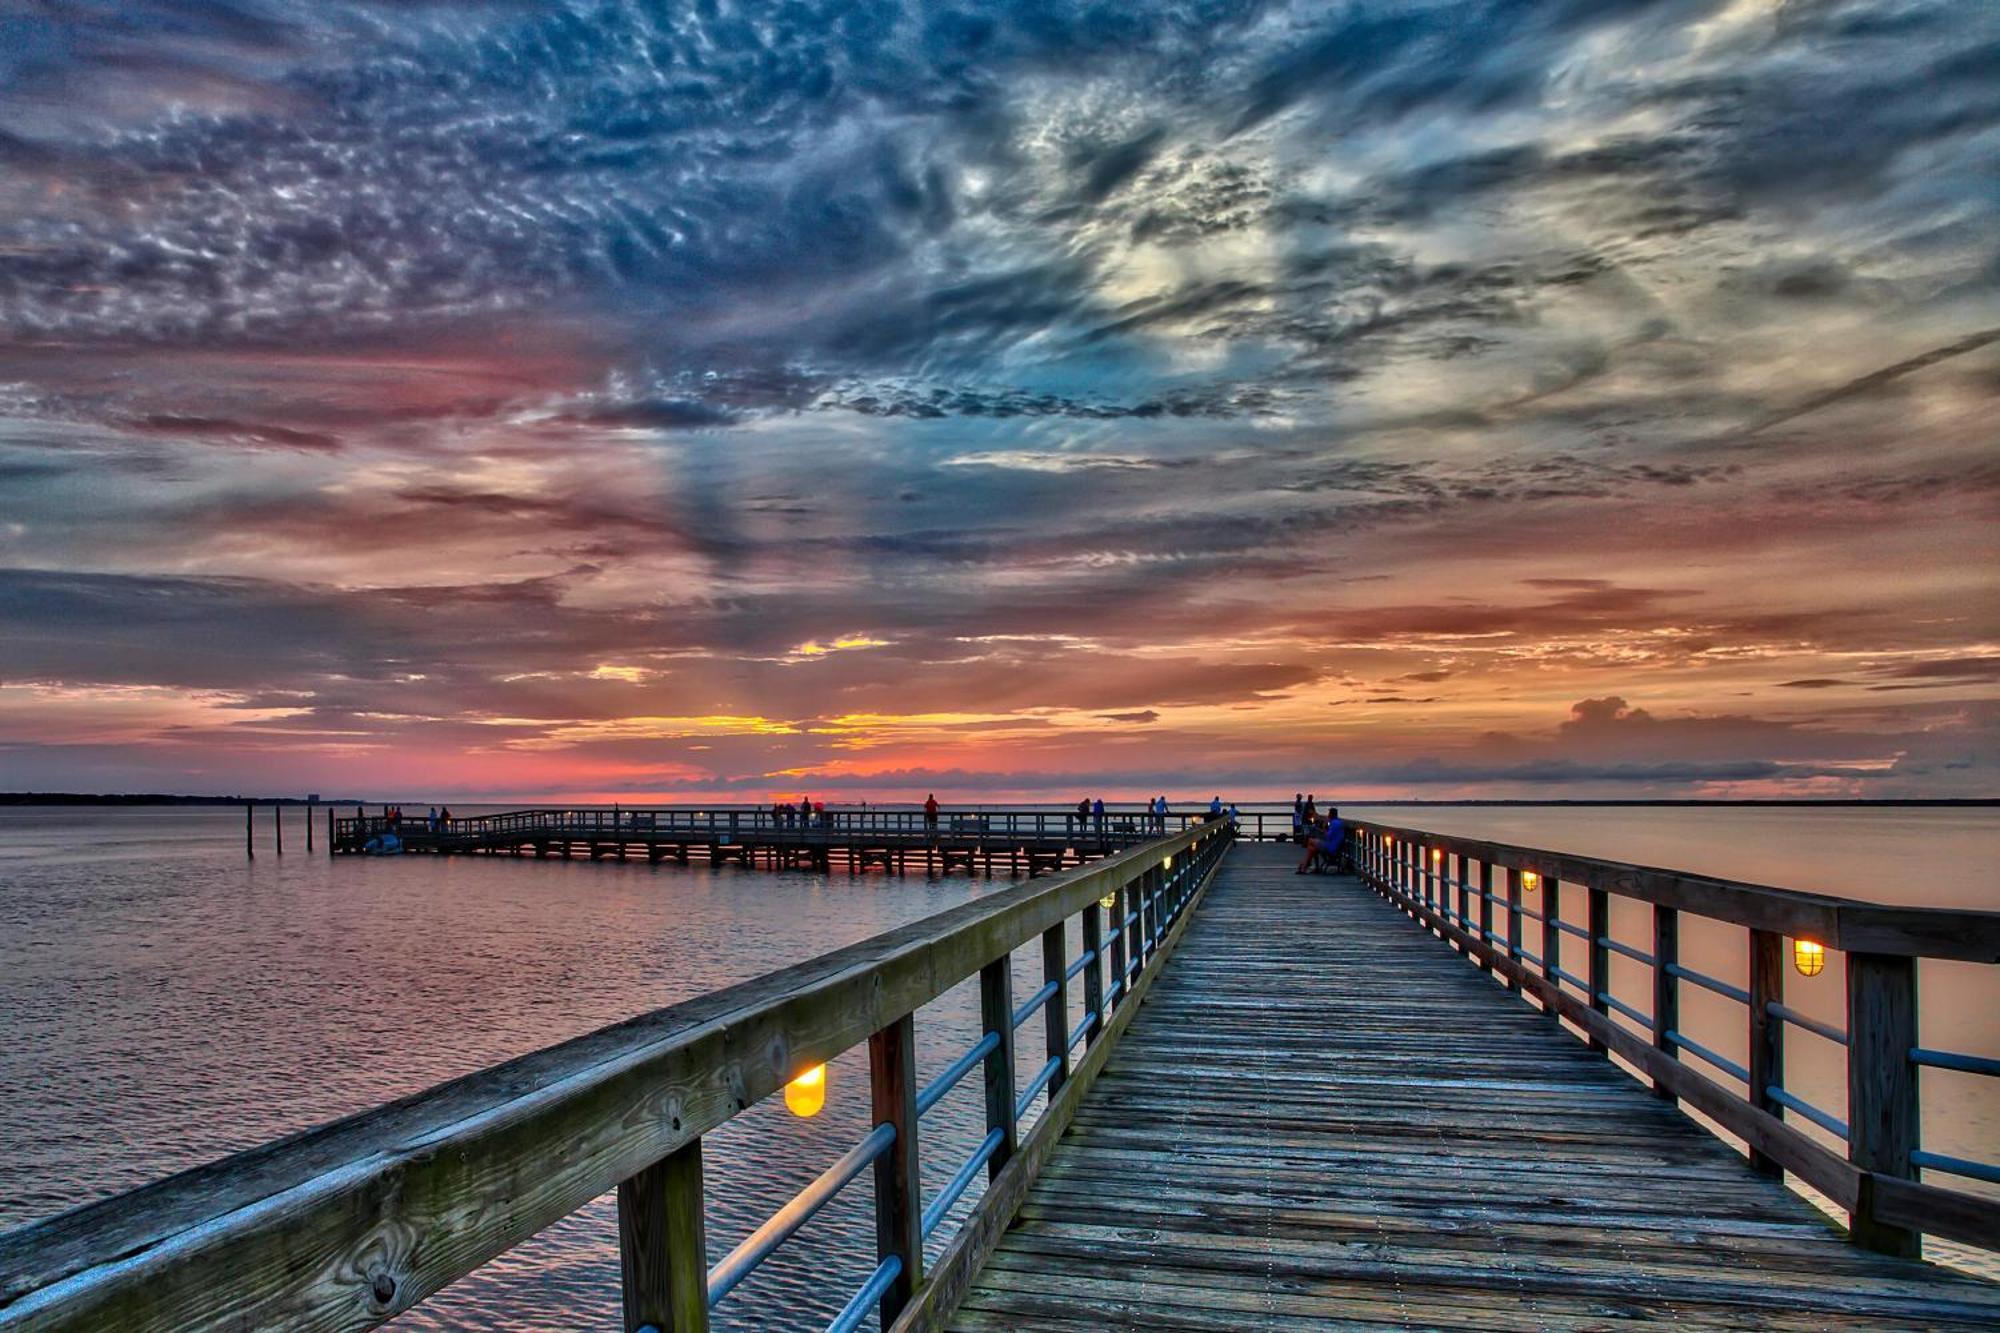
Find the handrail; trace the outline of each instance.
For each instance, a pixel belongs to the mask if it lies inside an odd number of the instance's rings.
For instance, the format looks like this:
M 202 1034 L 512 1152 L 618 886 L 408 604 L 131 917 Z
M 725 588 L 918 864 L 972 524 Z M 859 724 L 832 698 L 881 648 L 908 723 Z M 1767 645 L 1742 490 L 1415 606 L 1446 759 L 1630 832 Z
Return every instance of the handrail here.
M 626 1298 L 665 1300 L 686 1311 L 689 1252 L 683 1221 L 700 1230 L 700 1138 L 810 1068 L 867 1041 L 878 1102 L 877 1129 L 830 1170 L 843 1181 L 873 1160 L 884 1237 L 897 1238 L 898 1270 L 878 1262 L 884 1312 L 909 1299 L 923 1279 L 911 1025 L 918 1009 L 969 977 L 998 978 L 1002 996 L 1012 950 L 1040 937 L 1045 947 L 1078 912 L 1091 927 L 1100 897 L 1145 888 L 1150 918 L 1178 928 L 1229 840 L 1227 824 L 1197 823 L 1067 872 L 1017 885 L 787 968 L 595 1032 L 304 1133 L 0 1235 L 0 1327 L 37 1331 L 107 1327 L 358 1329 L 381 1323 L 616 1186 L 622 1227 L 667 1246 L 667 1256 L 627 1270 Z M 1050 1092 L 1041 1124 L 1061 1125 L 1170 950 L 1153 948 L 1071 1080 L 1066 1050 L 1028 1089 L 1028 1099 Z M 1009 1112 L 1026 1109 L 1012 1094 L 1011 1030 L 985 1055 L 990 1118 L 999 1086 Z M 1014 1121 L 988 1123 L 1005 1132 L 988 1168 L 1013 1182 Z M 722 1295 L 752 1266 L 746 1251 L 721 1265 Z M 799 1219 L 800 1199 L 778 1216 Z
M 708 1273 L 707 1300 L 711 1307 L 718 1304 L 782 1244 L 837 1195 L 841 1190 L 894 1144 L 897 1135 L 893 1124 L 880 1124 L 742 1241 Z
M 1372 888 L 1472 962 L 1646 1078 L 1660 1095 L 1680 1101 L 1746 1145 L 1752 1167 L 1769 1175 L 1795 1174 L 1849 1212 L 1856 1243 L 1892 1254 L 1916 1255 L 1926 1233 L 2000 1250 L 2000 1201 L 1933 1184 L 1919 1175 L 1927 1169 L 2000 1184 L 2000 1167 L 1918 1150 L 1921 1067 L 2000 1076 L 2000 1058 L 1926 1049 L 1917 1042 L 1918 957 L 2000 963 L 2000 912 L 1894 907 L 1357 820 L 1348 853 L 1352 866 Z M 1849 1105 L 1844 1119 L 1785 1088 L 1784 1033 L 1794 1026 L 1845 1048 Z M 1740 986 L 1681 963 L 1679 916 L 1682 911 L 1745 927 L 1748 947 L 1748 986 Z M 1810 978 L 1824 970 L 1827 950 L 1846 952 L 1847 1030 L 1784 1004 L 1786 934 L 1793 937 L 1796 969 Z M 1747 1062 L 1739 1062 L 1686 1033 L 1679 1008 L 1682 982 L 1744 1005 Z M 1615 894 L 1652 904 L 1653 940 L 1650 952 L 1613 938 L 1609 900 Z M 1614 955 L 1650 965 L 1654 990 L 1650 1015 L 1614 996 L 1610 983 Z M 1455 883 L 1485 903 L 1477 929 L 1434 888 L 1430 867 L 1442 864 L 1440 852 L 1459 857 Z M 1588 929 L 1562 920 L 1563 889 L 1587 890 Z M 1785 1121 L 1788 1111 L 1845 1140 L 1843 1156 Z M 1566 935 L 1588 944 L 1581 974 L 1558 947 Z M 1521 922 L 1541 920 L 1542 958 L 1524 946 Z M 1523 906 L 1520 893 L 1545 884 L 1546 913 Z M 1700 1061 L 1743 1085 L 1740 1093 L 1682 1058 Z M 1505 898 L 1490 892 L 1496 868 L 1508 871 Z M 1466 866 L 1481 863 L 1480 888 L 1471 888 Z
M 1748 927 L 1817 941 L 1829 949 L 2000 964 L 2000 912 L 1950 908 L 1903 907 L 1448 834 L 1371 821 L 1350 821 L 1349 827 L 1421 841 L 1424 845 L 1499 867 L 1522 870 L 1569 884 L 1578 884 Z

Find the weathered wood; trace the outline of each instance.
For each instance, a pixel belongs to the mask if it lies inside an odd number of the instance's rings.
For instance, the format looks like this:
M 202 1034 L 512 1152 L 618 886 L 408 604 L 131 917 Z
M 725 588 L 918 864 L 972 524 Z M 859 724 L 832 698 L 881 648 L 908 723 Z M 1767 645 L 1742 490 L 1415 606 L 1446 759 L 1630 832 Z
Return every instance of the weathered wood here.
M 1128 887 L 1120 886 L 1111 891 L 1113 904 L 1107 924 L 1112 980 L 1115 996 L 1114 1004 L 1124 1004 L 1127 968 L 1126 941 L 1127 932 L 1121 924 L 1128 910 Z
M 1004 953 L 980 969 L 982 1031 L 997 1035 L 997 1049 L 986 1056 L 983 1070 L 987 1131 L 1000 1130 L 1003 1136 L 999 1146 L 988 1162 L 989 1181 L 996 1179 L 1018 1147 L 1018 1132 L 1014 1111 L 1016 1096 L 1015 1034 L 1011 974 L 1011 953 Z
M 254 804 L 245 804 L 246 855 L 250 859 L 254 859 Z
M 1778 1119 L 1783 1119 L 1783 1106 L 1769 1090 L 1784 1086 L 1784 1023 L 1770 1008 L 1782 1002 L 1784 977 L 1783 938 L 1769 931 L 1748 931 L 1748 1032 L 1746 1068 L 1749 1074 L 1747 1096 L 1752 1105 Z M 1782 1166 L 1753 1146 L 1750 1152 L 1751 1166 L 1765 1175 L 1783 1176 Z
M 1494 868 L 1490 863 L 1480 862 L 1479 936 L 1484 941 L 1491 941 L 1493 933 L 1493 914 Z M 1479 966 L 1490 975 L 1492 970 L 1490 962 L 1482 959 Z
M 907 1014 L 869 1037 L 872 1122 L 895 1126 L 895 1142 L 873 1163 L 878 1260 L 897 1258 L 902 1270 L 882 1296 L 879 1316 L 885 1328 L 897 1317 L 922 1281 L 923 1259 L 922 1208 L 913 1015 Z
M 1541 940 L 1542 976 L 1557 993 L 1561 993 L 1561 982 L 1557 974 L 1561 965 L 1564 936 L 1557 923 L 1561 920 L 1562 884 L 1558 878 L 1543 876 L 1539 881 L 1542 889 L 1540 909 L 1543 914 Z M 1544 1011 L 1550 1019 L 1560 1020 L 1560 1006 L 1547 1004 Z
M 651 1328 L 659 1333 L 706 1333 L 708 1326 L 704 1195 L 701 1141 L 696 1139 L 619 1184 L 617 1193 L 623 1297 L 624 1329 L 629 1333 Z
M 1057 1070 L 1049 1082 L 1048 1095 L 1052 1098 L 1069 1075 L 1070 1064 L 1067 1036 L 1069 990 L 1066 975 L 1066 924 L 1058 922 L 1042 933 L 1043 984 L 1054 986 L 1054 993 L 1044 1004 L 1042 1014 L 1048 1058 L 1057 1061 Z
M 1595 887 L 1587 889 L 1588 964 L 1586 971 L 1590 1006 L 1601 1014 L 1609 1014 L 1608 1001 L 1604 998 L 1611 988 L 1610 950 L 1605 941 L 1609 939 L 1611 931 L 1608 893 Z M 1601 1041 L 1590 1037 L 1589 1042 L 1592 1049 L 1601 1053 L 1605 1048 Z
M 1665 1058 L 1678 1059 L 1678 1045 L 1669 1034 L 1680 1030 L 1679 979 L 1671 970 L 1679 961 L 1678 938 L 1679 934 L 1678 913 L 1675 908 L 1654 904 L 1653 909 L 1653 944 L 1652 991 L 1653 1047 Z M 1655 1078 L 1654 1091 L 1667 1100 L 1674 1100 L 1671 1090 Z
M 1438 834 L 1359 820 L 1357 826 L 1404 838 L 1429 837 L 1436 844 L 1505 867 L 1601 888 L 1619 895 L 1671 907 L 1743 926 L 1818 940 L 1830 949 L 2000 963 L 2000 912 L 1891 906 L 1596 858 L 1569 855 L 1493 841 Z
M 801 1067 L 831 1058 L 1057 922 L 1167 853 L 1218 835 L 1197 827 L 1056 877 L 1017 885 L 799 965 L 549 1048 L 372 1111 L 0 1236 L 0 1312 L 19 1329 L 282 1327 L 305 1332 L 372 1328 L 779 1089 Z
M 1508 989 L 1518 995 L 1523 991 L 1522 975 L 1518 965 L 1522 949 L 1524 920 L 1520 911 L 1522 903 L 1522 873 L 1518 868 L 1508 867 L 1506 872 L 1508 913 L 1507 934 L 1507 958 L 1518 966 L 1506 970 Z
M 1084 907 L 1081 918 L 1082 949 L 1092 959 L 1082 972 L 1083 986 L 1083 1002 L 1086 1013 L 1086 1041 L 1095 1042 L 1102 1033 L 1104 1020 L 1104 953 L 1101 908 L 1100 902 L 1093 901 Z
M 1918 1043 L 1916 962 L 1911 958 L 1880 954 L 1850 953 L 1847 958 L 1848 1114 L 1850 1161 L 1873 1176 L 1907 1180 L 1916 1178 L 1911 1156 L 1918 1146 L 1920 1125 L 1917 1072 L 1908 1054 Z M 1856 1243 L 1884 1253 L 1913 1257 L 1920 1252 L 1919 1234 L 1914 1228 L 1885 1221 L 1879 1214 L 1872 1188 L 1865 1186 L 1851 1220 Z

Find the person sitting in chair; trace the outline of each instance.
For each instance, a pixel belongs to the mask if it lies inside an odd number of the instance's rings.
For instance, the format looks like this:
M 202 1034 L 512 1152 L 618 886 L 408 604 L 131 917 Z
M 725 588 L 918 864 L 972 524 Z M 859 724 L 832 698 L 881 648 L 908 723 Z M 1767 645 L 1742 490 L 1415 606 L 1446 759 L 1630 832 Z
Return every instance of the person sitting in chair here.
M 1321 869 L 1337 869 L 1339 852 L 1344 838 L 1345 827 L 1335 808 L 1329 807 L 1323 821 L 1316 821 L 1306 839 L 1305 852 L 1295 870 L 1297 874 L 1316 873 Z

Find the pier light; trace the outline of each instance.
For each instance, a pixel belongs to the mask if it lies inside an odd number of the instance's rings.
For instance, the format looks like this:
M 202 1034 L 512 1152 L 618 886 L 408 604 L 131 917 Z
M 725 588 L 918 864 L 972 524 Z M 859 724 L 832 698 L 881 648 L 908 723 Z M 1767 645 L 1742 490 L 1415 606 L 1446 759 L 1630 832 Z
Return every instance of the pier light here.
M 1170 869 L 1172 865 L 1172 857 L 1169 856 L 1162 860 L 1162 869 Z
M 1108 893 L 1098 900 L 1100 907 L 1108 911 L 1115 909 L 1117 898 L 1115 889 L 1112 893 Z
M 1434 863 L 1442 861 L 1443 853 L 1441 849 L 1433 849 L 1432 854 L 1432 859 Z
M 1393 834 L 1386 834 L 1385 837 L 1386 844 L 1390 846 L 1394 846 L 1395 839 Z
M 1825 949 L 1824 944 L 1801 938 L 1794 940 L 1793 951 L 1795 968 L 1803 976 L 1809 977 L 1818 976 L 1825 968 Z
M 796 1116 L 807 1119 L 817 1115 L 824 1108 L 826 1093 L 826 1065 L 821 1063 L 803 1072 L 788 1083 L 785 1089 L 785 1105 Z
M 1538 873 L 1531 871 L 1523 871 L 1522 876 L 1522 884 L 1525 892 L 1534 892 L 1538 886 L 1539 878 Z

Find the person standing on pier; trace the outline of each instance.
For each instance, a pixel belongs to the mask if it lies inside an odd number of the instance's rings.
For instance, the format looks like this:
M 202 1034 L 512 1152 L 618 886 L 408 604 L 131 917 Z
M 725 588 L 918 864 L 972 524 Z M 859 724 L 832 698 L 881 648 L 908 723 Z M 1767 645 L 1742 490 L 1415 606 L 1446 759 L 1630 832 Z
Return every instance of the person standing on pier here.
M 926 836 L 934 841 L 937 834 L 938 825 L 939 805 L 933 792 L 927 796 L 924 806 L 924 823 Z
M 1096 835 L 1101 840 L 1105 831 L 1105 807 L 1102 797 L 1093 799 L 1092 806 L 1092 816 Z
M 1219 794 L 1212 797 L 1208 812 L 1208 819 L 1214 820 L 1222 817 L 1224 807 Z
M 1090 798 L 1086 797 L 1078 801 L 1074 817 L 1075 832 L 1079 837 L 1088 831 L 1091 808 Z
M 1304 798 L 1303 793 L 1295 793 L 1292 815 L 1292 840 L 1296 843 L 1303 844 L 1305 836 L 1304 807 Z

